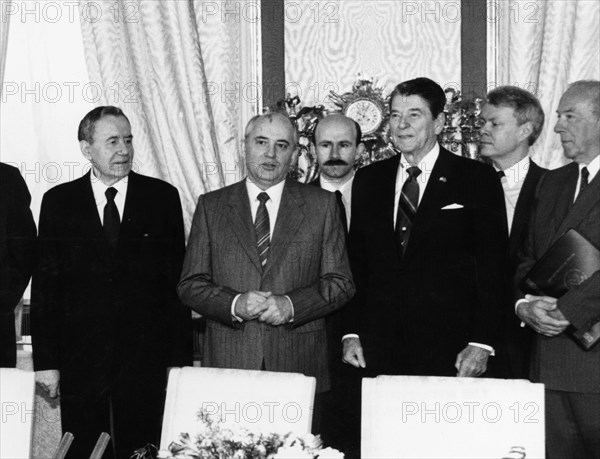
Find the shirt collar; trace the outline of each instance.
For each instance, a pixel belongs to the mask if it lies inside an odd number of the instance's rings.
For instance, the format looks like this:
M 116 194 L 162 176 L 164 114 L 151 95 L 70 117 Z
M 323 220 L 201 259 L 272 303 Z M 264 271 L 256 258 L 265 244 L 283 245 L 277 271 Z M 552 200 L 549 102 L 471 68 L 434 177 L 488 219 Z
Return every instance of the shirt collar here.
M 259 194 L 264 191 L 268 194 L 270 199 L 273 203 L 280 202 L 284 187 L 285 183 L 285 179 L 275 185 L 271 187 L 266 190 L 261 189 L 248 178 L 246 180 L 246 186 L 250 202 L 256 201 Z
M 323 190 L 334 192 L 338 190 L 343 194 L 351 188 L 353 180 L 356 172 L 352 169 L 351 174 L 352 174 L 350 178 L 340 186 L 333 182 L 324 180 L 320 176 L 319 181 L 320 186 Z
M 128 183 L 127 176 L 122 178 L 115 183 L 109 186 L 105 185 L 101 180 L 96 177 L 92 171 L 90 174 L 90 179 L 93 192 L 96 204 L 106 201 L 106 197 L 105 193 L 108 188 L 112 187 L 117 190 L 117 195 L 121 194 L 124 199 L 127 193 Z
M 503 171 L 506 178 L 506 182 L 509 188 L 513 187 L 518 184 L 524 181 L 530 167 L 530 157 L 526 155 L 526 156 L 519 161 Z M 499 171 L 501 170 L 494 165 L 495 170 Z
M 428 152 L 417 166 L 418 166 L 422 173 L 427 175 L 431 173 L 436 162 L 439 156 L 440 150 L 440 145 L 436 142 L 433 148 Z M 406 169 L 411 166 L 405 159 L 404 155 L 401 155 L 400 164 L 402 168 Z
M 598 172 L 600 168 L 600 155 L 594 158 L 590 163 L 586 165 L 584 164 L 578 164 L 579 168 L 580 172 L 584 166 L 585 167 L 586 167 L 589 173 L 589 182 L 591 182 Z

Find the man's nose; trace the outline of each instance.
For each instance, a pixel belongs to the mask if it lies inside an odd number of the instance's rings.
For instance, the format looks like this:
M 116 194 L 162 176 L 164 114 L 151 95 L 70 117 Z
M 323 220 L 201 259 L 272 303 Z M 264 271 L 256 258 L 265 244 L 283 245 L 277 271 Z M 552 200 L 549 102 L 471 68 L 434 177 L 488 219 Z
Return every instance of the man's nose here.
M 276 157 L 276 149 L 275 145 L 269 145 L 267 149 L 266 148 L 265 156 L 271 158 Z
M 559 117 L 556 122 L 555 126 L 554 127 L 554 132 L 556 133 L 560 133 L 564 131 L 564 124 L 563 120 Z

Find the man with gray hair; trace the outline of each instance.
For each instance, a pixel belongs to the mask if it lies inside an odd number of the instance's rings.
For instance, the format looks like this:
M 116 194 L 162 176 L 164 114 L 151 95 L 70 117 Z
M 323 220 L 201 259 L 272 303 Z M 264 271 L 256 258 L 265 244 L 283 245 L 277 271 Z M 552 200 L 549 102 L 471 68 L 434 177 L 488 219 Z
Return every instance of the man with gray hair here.
M 491 160 L 503 187 L 509 233 L 508 258 L 509 256 L 508 279 L 512 281 L 518 262 L 518 253 L 524 242 L 533 205 L 535 189 L 539 180 L 546 170 L 538 166 L 529 156 L 529 150 L 541 133 L 544 122 L 544 113 L 538 99 L 529 92 L 514 86 L 501 86 L 489 92 L 481 115 L 485 123 L 481 129 L 481 155 Z M 507 314 L 505 356 L 499 355 L 499 360 L 506 356 L 507 376 L 520 379 L 529 377 L 529 355 L 531 348 L 532 331 L 519 326 L 519 320 L 512 314 Z M 511 304 L 512 294 L 509 288 L 507 304 Z
M 327 361 L 327 345 L 324 317 L 342 306 L 353 296 L 354 288 L 345 247 L 345 237 L 335 194 L 285 178 L 296 155 L 297 133 L 289 118 L 277 112 L 252 118 L 248 124 L 245 136 L 247 177 L 238 183 L 199 197 L 189 238 L 182 276 L 178 288 L 181 301 L 207 319 L 203 360 L 203 366 L 303 373 L 317 378 L 317 393 L 328 390 L 330 382 Z
M 520 319 L 536 332 L 532 358 L 532 380 L 546 384 L 546 453 L 548 458 L 600 458 L 600 345 L 586 350 L 578 345 L 572 335 L 582 335 L 600 320 L 600 270 L 596 272 L 572 287 L 558 298 L 521 293 L 515 308 Z M 521 262 L 515 281 L 520 281 L 532 267 L 567 230 L 574 229 L 596 247 L 600 247 L 600 105 L 600 81 L 585 80 L 572 83 L 559 101 L 557 122 L 553 130 L 560 135 L 565 157 L 573 162 L 561 168 L 547 172 L 537 187 L 532 218 Z

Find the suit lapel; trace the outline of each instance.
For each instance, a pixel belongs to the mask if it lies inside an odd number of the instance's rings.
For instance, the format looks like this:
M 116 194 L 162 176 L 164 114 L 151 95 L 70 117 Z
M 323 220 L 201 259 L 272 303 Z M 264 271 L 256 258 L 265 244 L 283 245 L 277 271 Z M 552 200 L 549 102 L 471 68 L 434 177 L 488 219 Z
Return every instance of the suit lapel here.
M 232 230 L 238 239 L 238 241 L 257 270 L 262 273 L 262 268 L 259 255 L 250 206 L 245 179 L 232 186 L 228 204 L 229 208 L 228 219 Z
M 120 228 L 117 255 L 119 257 L 124 254 L 124 251 L 133 247 L 131 240 L 142 238 L 145 225 L 143 224 L 144 216 L 143 210 L 147 204 L 146 201 L 148 197 L 144 195 L 143 191 L 140 187 L 140 178 L 135 172 L 130 172 L 127 178 L 128 182 L 127 187 L 127 191 Z
M 510 233 L 509 242 L 509 256 L 515 256 L 523 240 L 523 234 L 531 217 L 530 212 L 535 193 L 535 189 L 542 171 L 530 158 L 529 162 L 530 166 L 517 200 Z
M 440 147 L 440 153 L 430 176 L 422 199 L 419 205 L 404 258 L 408 258 L 413 253 L 418 253 L 417 249 L 424 235 L 428 232 L 433 220 L 427 217 L 428 210 L 439 209 L 447 197 L 448 181 L 452 179 L 452 167 L 446 155 L 452 155 L 452 153 L 446 152 Z
M 89 241 L 97 241 L 94 245 L 98 252 L 100 260 L 104 258 L 104 254 L 108 251 L 108 244 L 104 236 L 102 224 L 98 211 L 91 184 L 90 171 L 85 176 L 81 178 L 78 184 L 79 190 L 74 191 L 73 202 L 73 215 L 77 215 L 77 221 L 75 224 L 81 229 L 77 230 Z
M 275 255 L 280 248 L 287 248 L 293 239 L 304 218 L 304 214 L 302 208 L 305 204 L 299 188 L 303 185 L 290 180 L 286 180 L 276 220 L 276 224 L 271 239 L 271 247 L 265 271 L 265 275 L 281 259 Z
M 600 174 L 597 174 L 585 190 L 569 208 L 564 218 L 560 223 L 554 235 L 552 243 L 562 236 L 568 229 L 577 227 L 581 220 L 585 218 L 591 210 L 600 200 Z M 574 162 L 576 173 L 574 174 L 570 173 L 568 190 L 561 195 L 567 197 L 562 201 L 567 201 L 567 205 L 572 201 L 578 178 L 579 170 L 578 166 Z

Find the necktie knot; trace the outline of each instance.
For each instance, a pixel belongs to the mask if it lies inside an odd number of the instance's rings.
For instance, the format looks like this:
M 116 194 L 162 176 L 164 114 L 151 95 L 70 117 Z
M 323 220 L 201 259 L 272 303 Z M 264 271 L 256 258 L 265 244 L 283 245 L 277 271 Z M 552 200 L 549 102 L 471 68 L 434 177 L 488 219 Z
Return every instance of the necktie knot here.
M 581 169 L 581 174 L 582 180 L 583 182 L 584 180 L 587 185 L 589 178 L 589 171 L 586 166 Z
M 500 180 L 506 176 L 505 172 L 503 170 L 500 170 L 496 171 L 496 172 L 499 179 Z
M 260 202 L 264 204 L 265 203 L 270 199 L 269 195 L 265 192 L 262 192 L 258 194 L 257 198 Z
M 106 189 L 105 194 L 107 201 L 114 201 L 114 199 L 117 193 L 117 191 L 114 187 L 110 187 Z
M 411 166 L 407 168 L 407 172 L 409 176 L 410 179 L 414 180 L 420 175 L 422 171 L 416 166 Z

